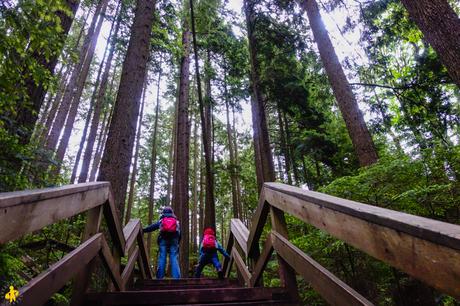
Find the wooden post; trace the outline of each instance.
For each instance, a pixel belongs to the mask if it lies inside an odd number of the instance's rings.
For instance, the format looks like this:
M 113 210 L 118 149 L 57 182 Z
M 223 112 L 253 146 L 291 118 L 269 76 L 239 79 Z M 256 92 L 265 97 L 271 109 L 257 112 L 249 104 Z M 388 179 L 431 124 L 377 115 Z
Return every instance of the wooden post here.
M 95 265 L 96 257 L 75 277 L 73 285 L 72 295 L 71 306 L 82 305 L 83 297 L 89 285 L 90 280 L 92 271 Z M 101 221 L 102 213 L 102 205 L 90 209 L 87 213 L 86 222 L 84 231 L 82 237 L 82 242 L 87 240 L 99 231 Z
M 292 300 L 297 300 L 299 299 L 297 287 L 295 271 L 292 268 L 282 257 L 277 254 L 278 261 L 279 265 L 279 273 L 282 285 L 286 288 L 290 295 Z M 271 220 L 272 226 L 272 230 L 280 234 L 284 238 L 288 239 L 288 235 L 287 228 L 283 212 L 277 208 L 271 206 L 270 209 Z

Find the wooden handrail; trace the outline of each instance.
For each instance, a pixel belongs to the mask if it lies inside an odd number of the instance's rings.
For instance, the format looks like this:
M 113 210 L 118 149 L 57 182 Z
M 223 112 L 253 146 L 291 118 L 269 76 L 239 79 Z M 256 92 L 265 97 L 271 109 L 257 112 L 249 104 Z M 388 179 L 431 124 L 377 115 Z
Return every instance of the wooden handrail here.
M 108 200 L 110 191 L 108 182 L 92 183 L 78 184 L 73 187 L 69 186 L 37 190 L 2 193 L 0 195 L 0 224 L 2 224 L 2 231 L 0 231 L 0 245 L 19 238 L 25 235 L 41 229 L 46 226 L 71 217 L 95 207 L 103 204 Z
M 370 305 L 371 303 L 289 242 L 285 237 L 272 228 L 260 255 L 259 241 L 270 210 L 276 209 L 289 214 L 328 233 L 337 238 L 344 241 L 368 254 L 397 268 L 456 298 L 460 298 L 460 226 L 347 200 L 278 183 L 265 183 L 252 222 L 252 227 L 248 234 L 238 221 L 232 220 L 228 242 L 236 241 L 239 246 L 245 243 L 244 238 L 247 237 L 246 248 L 241 248 L 244 256 L 255 261 L 252 271 L 249 263 L 243 267 L 240 258 L 232 258 L 236 255 L 234 251 L 230 260 L 224 261 L 224 270 L 228 276 L 233 261 L 237 262 L 237 269 L 241 275 L 251 270 L 251 275 L 246 283 L 250 286 L 255 286 L 260 278 L 273 250 L 299 274 L 331 304 Z M 236 249 L 231 245 L 229 251 Z M 286 228 L 282 226 L 284 233 Z
M 124 290 L 132 275 L 136 261 L 143 278 L 152 278 L 153 274 L 150 268 L 146 250 L 142 235 L 142 226 L 139 219 L 132 220 L 122 229 L 116 210 L 108 182 L 95 182 L 45 189 L 6 193 L 0 194 L 0 223 L 2 227 L 0 234 L 0 245 L 19 238 L 25 235 L 41 229 L 46 226 L 66 219 L 87 211 L 88 217 L 82 244 L 55 263 L 51 267 L 34 278 L 26 285 L 19 289 L 21 301 L 21 305 L 40 305 L 44 303 L 71 279 L 78 276 L 74 292 L 83 294 L 90 276 L 88 268 L 93 260 L 99 256 L 107 270 L 116 290 Z M 105 219 L 114 249 L 110 248 L 102 233 L 98 233 L 101 215 L 102 211 Z M 120 260 L 121 256 L 128 256 L 128 262 L 123 271 L 120 271 Z M 77 296 L 74 304 L 81 304 L 82 298 Z

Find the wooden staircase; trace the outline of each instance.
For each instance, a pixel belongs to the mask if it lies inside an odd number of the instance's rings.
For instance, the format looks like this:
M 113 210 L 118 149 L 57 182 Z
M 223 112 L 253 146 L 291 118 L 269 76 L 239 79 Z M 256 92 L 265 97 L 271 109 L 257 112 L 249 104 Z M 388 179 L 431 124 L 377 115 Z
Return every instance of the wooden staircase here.
M 142 226 L 139 220 L 133 219 L 123 227 L 119 221 L 108 182 L 96 182 L 37 190 L 30 190 L 0 194 L 0 246 L 40 230 L 45 227 L 80 214 L 86 213 L 86 221 L 81 243 L 47 269 L 28 281 L 19 291 L 19 305 L 42 306 L 57 292 L 72 281 L 72 305 L 298 305 L 297 278 L 298 274 L 331 305 L 373 305 L 370 301 L 345 283 L 289 241 L 288 228 L 284 217 L 285 213 L 315 227 L 443 292 L 460 300 L 460 226 L 342 199 L 278 183 L 265 183 L 249 229 L 238 219 L 231 219 L 226 248 L 231 257 L 224 260 L 223 269 L 226 279 L 202 279 L 154 280 L 142 234 Z M 90 292 L 89 287 L 94 265 L 99 260 L 107 272 L 110 283 L 106 292 Z M 281 288 L 263 288 L 262 276 L 268 262 L 274 258 L 274 252 L 278 261 L 278 269 Z M 270 232 L 264 231 L 264 225 L 270 221 Z M 230 279 L 231 271 L 236 271 L 237 280 Z M 103 217 L 108 230 L 100 228 Z
M 299 305 L 290 299 L 288 292 L 283 288 L 245 288 L 240 286 L 237 280 L 225 279 L 201 279 L 188 278 L 176 280 L 169 279 L 165 280 L 140 280 L 136 282 L 134 287 L 130 290 L 122 292 L 98 293 L 90 293 L 86 295 L 85 305 L 93 306 L 112 305 L 131 305 L 135 306 L 140 305 Z

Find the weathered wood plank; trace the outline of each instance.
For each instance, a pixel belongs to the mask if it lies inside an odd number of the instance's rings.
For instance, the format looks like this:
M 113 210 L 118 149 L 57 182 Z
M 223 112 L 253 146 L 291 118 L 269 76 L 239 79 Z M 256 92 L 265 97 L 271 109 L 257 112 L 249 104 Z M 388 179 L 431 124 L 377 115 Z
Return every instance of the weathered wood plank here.
M 108 228 L 111 237 L 114 244 L 121 256 L 125 255 L 125 242 L 119 216 L 115 207 L 113 197 L 111 192 L 109 192 L 108 199 L 104 205 L 104 215 Z
M 296 188 L 270 183 L 265 190 L 266 199 L 272 205 L 320 229 L 324 230 L 333 236 L 344 241 L 374 257 L 383 261 L 417 278 L 438 289 L 460 299 L 460 251 L 446 246 L 446 241 L 450 241 L 449 245 L 455 245 L 454 241 L 458 236 L 459 226 L 444 223 L 354 202 L 327 196 L 312 199 L 317 193 L 312 194 Z M 432 241 L 433 236 L 446 236 L 450 239 L 440 239 L 438 243 Z M 405 226 L 413 229 L 409 231 L 401 231 L 403 222 L 409 223 Z M 419 226 L 414 223 L 418 220 L 422 221 Z M 326 205 L 326 199 L 331 202 Z M 416 232 L 417 227 L 421 230 Z M 417 232 L 417 236 L 412 235 Z M 342 204 L 345 208 L 341 209 Z
M 97 234 L 87 240 L 76 249 L 65 256 L 59 261 L 51 266 L 45 271 L 33 279 L 26 285 L 19 289 L 21 302 L 21 305 L 30 306 L 42 305 L 55 293 L 59 290 L 97 255 L 101 247 L 102 234 Z
M 46 226 L 68 218 L 103 204 L 109 198 L 109 192 L 108 183 L 93 183 L 91 184 L 79 184 L 74 187 L 67 186 L 43 191 L 31 191 L 31 195 L 25 191 L 15 196 L 2 194 L 0 201 L 0 224 L 2 224 L 2 231 L 0 231 L 0 245 L 19 238 L 27 234 L 41 229 Z
M 108 188 L 110 182 L 92 182 L 90 183 L 83 183 L 79 184 L 67 185 L 60 187 L 38 189 L 9 192 L 0 193 L 0 208 L 11 208 L 12 206 L 28 204 L 66 196 L 77 193 L 77 194 L 96 189 L 101 189 Z
M 239 246 L 240 246 L 243 251 L 246 256 L 247 254 L 247 241 L 249 234 L 249 232 L 245 225 L 243 224 L 241 220 L 237 219 L 231 219 L 230 225 L 232 233 Z
M 82 302 L 90 281 L 92 271 L 94 267 L 94 260 L 92 260 L 79 272 L 75 278 L 73 284 L 71 306 L 81 305 Z M 99 232 L 101 222 L 102 214 L 102 206 L 98 206 L 93 208 L 87 212 L 85 228 L 82 238 L 82 242 L 87 240 L 94 235 Z
M 106 268 L 109 275 L 111 279 L 113 284 L 118 291 L 123 291 L 124 289 L 123 283 L 121 277 L 119 273 L 119 269 L 118 264 L 116 260 L 112 255 L 110 248 L 105 239 L 102 236 L 101 243 L 100 255 L 103 263 Z
M 258 243 L 264 227 L 266 223 L 269 211 L 269 206 L 266 202 L 264 194 L 264 189 L 262 189 L 260 195 L 259 200 L 259 204 L 256 210 L 252 219 L 251 225 L 251 230 L 248 237 L 247 242 L 248 255 L 251 259 L 254 257 L 252 253 L 256 250 L 258 251 L 259 245 Z
M 331 305 L 348 305 L 352 306 L 357 305 L 374 305 L 342 281 L 291 243 L 277 232 L 271 232 L 271 238 L 275 251 L 298 273 Z
M 230 258 L 224 258 L 223 265 L 223 269 L 225 277 L 229 277 L 231 270 L 232 259 Z M 233 235 L 230 230 L 227 238 L 227 242 L 225 247 L 228 254 L 229 253 L 230 254 L 234 244 L 234 240 Z
M 134 267 L 139 255 L 139 248 L 136 246 L 133 252 L 129 258 L 128 262 L 123 271 L 121 275 L 122 285 L 123 288 L 126 288 L 126 286 L 132 275 L 132 274 Z
M 278 183 L 265 183 L 265 188 L 272 191 L 282 193 L 299 199 L 306 203 L 317 205 L 376 224 L 402 232 L 412 236 L 454 249 L 460 250 L 460 226 L 435 220 L 374 206 L 340 198 L 317 192 L 303 190 L 300 188 Z
M 258 283 L 263 274 L 263 272 L 273 252 L 273 247 L 272 243 L 271 236 L 268 236 L 265 242 L 264 247 L 255 266 L 250 279 L 249 286 L 252 287 L 256 286 Z
M 152 279 L 153 277 L 153 272 L 150 265 L 146 246 L 143 237 L 142 228 L 142 224 L 140 224 L 140 229 L 137 236 L 137 243 L 139 247 L 140 256 L 140 260 L 142 264 L 142 265 L 141 272 L 147 274 L 146 275 L 142 277 L 145 277 Z M 143 272 L 142 271 L 143 269 L 145 271 Z
M 125 247 L 124 254 L 126 255 L 136 241 L 140 230 L 141 230 L 140 221 L 139 219 L 131 219 L 125 226 L 123 229 L 123 234 L 125 241 Z
M 277 254 L 278 261 L 279 267 L 279 274 L 281 282 L 288 291 L 293 299 L 298 300 L 299 298 L 298 292 L 295 272 L 291 266 L 285 262 L 285 260 Z M 288 240 L 287 226 L 285 221 L 284 212 L 275 207 L 271 206 L 270 211 L 272 230 L 276 231 L 282 236 Z
M 187 305 L 219 303 L 233 305 L 243 301 L 286 300 L 290 299 L 285 290 L 281 288 L 211 288 L 209 289 L 183 289 L 174 290 L 173 294 L 170 290 L 138 291 L 134 291 L 107 293 L 92 293 L 87 295 L 87 305 L 94 301 L 102 301 L 102 305 Z
M 237 268 L 244 280 L 246 284 L 249 284 L 251 276 L 251 275 L 248 269 L 245 264 L 243 259 L 235 247 L 232 249 L 231 256 L 235 263 Z

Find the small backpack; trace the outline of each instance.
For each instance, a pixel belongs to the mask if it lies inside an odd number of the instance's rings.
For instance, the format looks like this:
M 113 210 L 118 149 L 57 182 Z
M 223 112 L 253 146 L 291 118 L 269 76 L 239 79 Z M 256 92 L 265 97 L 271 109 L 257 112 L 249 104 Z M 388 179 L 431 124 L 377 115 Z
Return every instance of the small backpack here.
M 205 251 L 212 251 L 216 249 L 216 237 L 213 235 L 209 234 L 205 234 L 203 238 L 202 246 Z
M 176 233 L 177 229 L 177 220 L 173 217 L 165 217 L 161 219 L 160 232 L 163 233 Z

